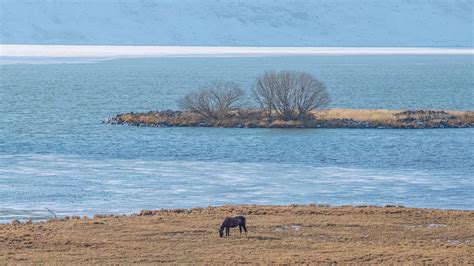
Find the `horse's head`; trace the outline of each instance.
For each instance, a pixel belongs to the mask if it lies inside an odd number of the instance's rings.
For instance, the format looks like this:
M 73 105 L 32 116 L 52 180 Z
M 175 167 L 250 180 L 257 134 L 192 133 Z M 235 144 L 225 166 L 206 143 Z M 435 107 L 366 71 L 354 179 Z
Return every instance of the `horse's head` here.
M 219 232 L 219 236 L 222 237 L 223 237 L 223 232 L 224 234 L 223 229 L 219 229 L 218 232 Z

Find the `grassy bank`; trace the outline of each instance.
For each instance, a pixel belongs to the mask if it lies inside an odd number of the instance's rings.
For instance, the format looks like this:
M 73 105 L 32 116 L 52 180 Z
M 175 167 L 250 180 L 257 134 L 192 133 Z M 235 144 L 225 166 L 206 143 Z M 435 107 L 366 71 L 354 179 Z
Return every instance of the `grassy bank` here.
M 237 127 L 260 128 L 467 128 L 474 127 L 474 111 L 449 111 L 427 110 L 398 110 L 376 109 L 325 109 L 323 110 L 313 111 L 310 116 L 298 121 L 285 121 L 274 118 L 270 119 L 260 110 L 238 110 L 230 112 L 223 119 L 208 120 L 192 112 L 172 111 L 155 111 L 144 113 L 128 113 L 120 114 L 113 118 L 106 120 L 105 123 L 118 124 L 123 124 L 139 126 L 172 127 L 178 126 L 185 127 L 195 127 L 199 126 L 216 127 Z
M 474 263 L 474 211 L 466 211 L 404 208 L 400 207 L 331 207 L 311 205 L 301 206 L 229 206 L 189 209 L 145 211 L 133 216 L 104 216 L 98 215 L 94 218 L 70 219 L 28 224 L 0 225 L 0 263 L 137 263 L 243 263 L 397 263 L 404 262 L 458 264 Z M 217 230 L 224 217 L 239 214 L 247 216 L 248 236 L 239 236 L 238 229 L 232 229 L 230 238 L 219 238 Z

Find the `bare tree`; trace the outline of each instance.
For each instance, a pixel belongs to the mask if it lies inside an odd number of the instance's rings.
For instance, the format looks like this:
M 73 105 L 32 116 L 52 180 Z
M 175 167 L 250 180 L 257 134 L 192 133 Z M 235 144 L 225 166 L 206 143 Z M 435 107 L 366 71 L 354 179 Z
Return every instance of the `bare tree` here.
M 265 112 L 267 116 L 271 119 L 272 115 L 273 106 L 275 95 L 275 80 L 274 73 L 266 73 L 257 79 L 253 89 L 253 95 L 256 101 Z
M 298 72 L 283 71 L 279 72 L 267 72 L 257 78 L 253 91 L 253 95 L 257 102 L 271 119 L 273 111 L 277 114 L 280 119 L 287 120 L 297 120 L 302 119 L 307 116 L 313 110 L 324 106 L 328 104 L 330 99 L 324 84 L 310 74 L 305 72 Z
M 244 96 L 244 92 L 239 85 L 233 82 L 213 82 L 211 84 L 196 91 L 189 93 L 177 102 L 180 108 L 194 112 L 202 116 L 207 119 L 215 120 L 224 118 L 226 114 L 237 107 L 239 101 L 241 101 Z

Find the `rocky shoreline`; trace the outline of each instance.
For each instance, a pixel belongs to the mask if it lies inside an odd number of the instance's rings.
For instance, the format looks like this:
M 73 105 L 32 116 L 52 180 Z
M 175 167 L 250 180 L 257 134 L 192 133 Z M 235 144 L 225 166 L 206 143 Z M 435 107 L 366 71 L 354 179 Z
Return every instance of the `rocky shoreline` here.
M 214 127 L 237 128 L 361 128 L 394 129 L 415 129 L 438 128 L 474 128 L 474 111 L 451 111 L 429 110 L 393 110 L 375 109 L 371 110 L 349 109 L 327 109 L 312 112 L 311 115 L 303 120 L 289 121 L 270 119 L 260 110 L 236 110 L 229 113 L 222 119 L 209 121 L 194 113 L 187 111 L 177 111 L 169 110 L 138 113 L 131 112 L 119 114 L 109 119 L 102 121 L 107 124 L 114 124 L 136 126 L 163 127 Z

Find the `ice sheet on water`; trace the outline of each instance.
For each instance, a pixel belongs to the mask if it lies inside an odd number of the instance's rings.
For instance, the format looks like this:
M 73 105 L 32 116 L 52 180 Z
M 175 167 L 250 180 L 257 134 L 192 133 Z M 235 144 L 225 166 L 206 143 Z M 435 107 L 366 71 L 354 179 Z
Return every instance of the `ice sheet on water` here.
M 262 163 L 246 163 L 190 161 L 121 160 L 117 159 L 97 160 L 71 156 L 51 155 L 32 155 L 6 156 L 0 155 L 0 217 L 9 218 L 44 217 L 44 214 L 36 214 L 30 210 L 50 208 L 60 215 L 89 214 L 107 212 L 129 213 L 143 209 L 153 209 L 165 207 L 186 207 L 228 204 L 284 204 L 297 203 L 362 204 L 379 204 L 394 203 L 410 206 L 450 208 L 454 206 L 468 209 L 474 206 L 465 183 L 454 183 L 450 176 L 439 172 L 407 171 L 380 169 L 365 169 L 334 167 L 316 167 L 307 165 Z M 11 209 L 22 210 L 26 214 L 15 214 Z M 432 194 L 444 188 L 440 194 Z

